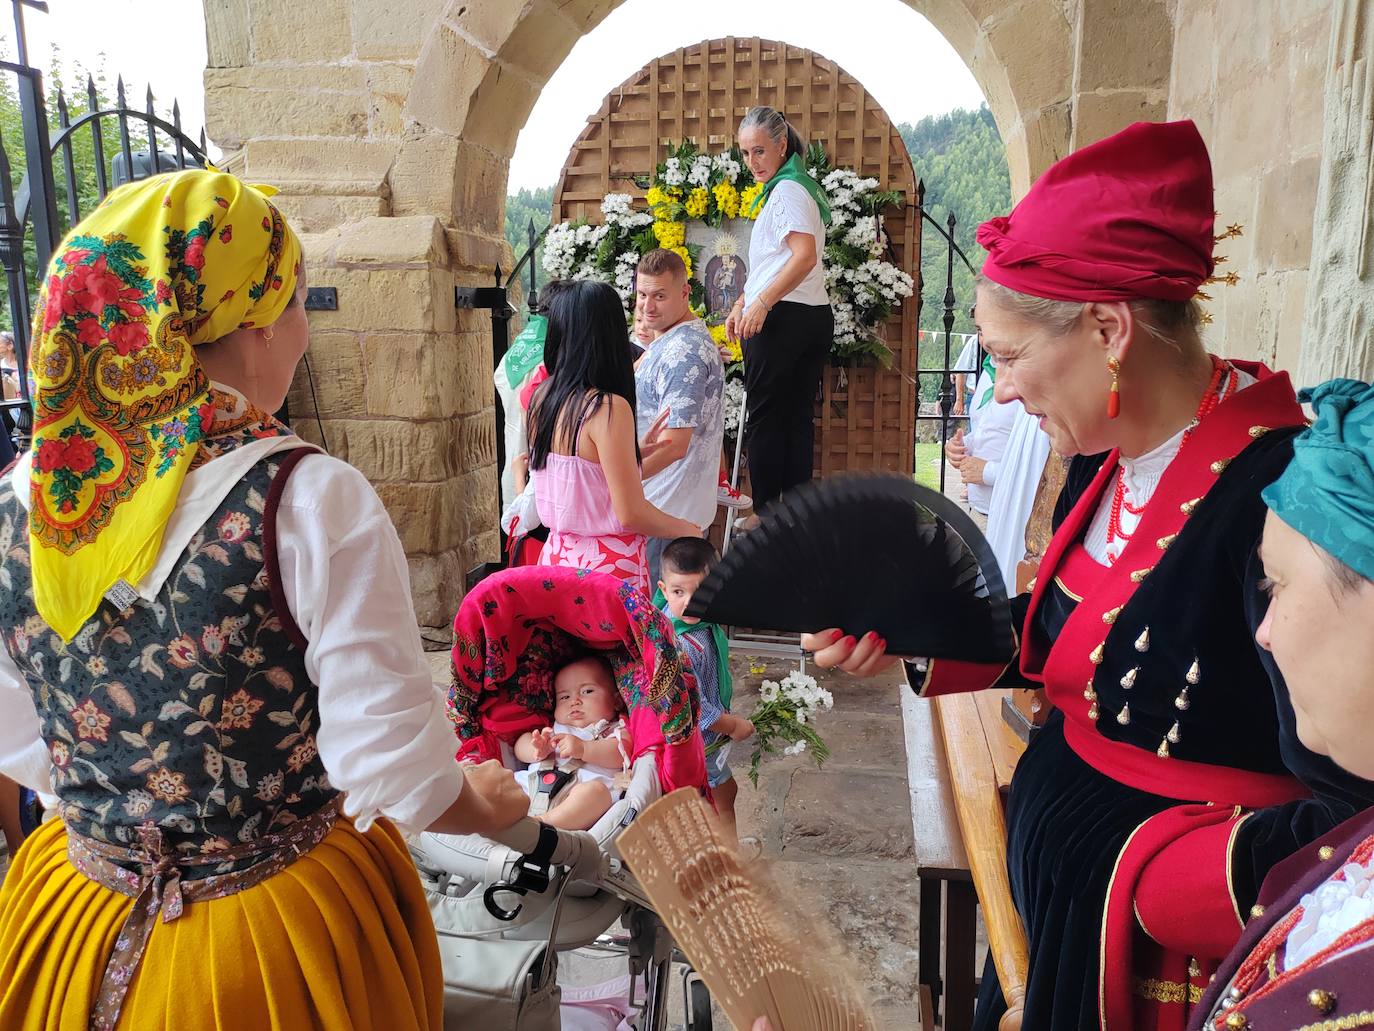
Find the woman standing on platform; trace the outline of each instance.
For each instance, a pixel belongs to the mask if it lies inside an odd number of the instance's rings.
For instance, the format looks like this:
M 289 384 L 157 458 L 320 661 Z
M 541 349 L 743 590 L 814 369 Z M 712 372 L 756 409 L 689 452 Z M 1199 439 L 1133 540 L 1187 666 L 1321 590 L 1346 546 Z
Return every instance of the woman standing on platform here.
M 1182 1029 L 1194 1020 L 1209 978 L 1237 939 L 1265 874 L 1275 863 L 1374 802 L 1374 784 L 1337 768 L 1299 741 L 1287 688 L 1254 644 L 1261 570 L 1256 551 L 1266 512 L 1259 492 L 1285 468 L 1304 418 L 1285 374 L 1206 353 L 1193 297 L 1213 271 L 1214 206 L 1210 158 L 1193 123 L 1139 123 L 1048 168 L 1009 217 L 992 219 L 977 234 L 988 255 L 977 289 L 976 323 L 998 367 L 996 398 L 1022 401 L 1061 454 L 1075 456 L 1056 513 L 1056 530 L 1030 593 L 1015 600 L 1024 620 L 1018 669 L 937 660 L 907 667 L 910 683 L 923 695 L 1042 683 L 1056 710 L 1017 765 L 1007 806 L 1009 872 L 1013 899 L 1027 931 L 1030 956 L 1022 1028 Z M 818 663 L 868 675 L 888 665 L 881 640 L 814 634 Z M 977 1028 L 995 1028 L 1006 1005 L 989 964 L 977 1012 Z
M 767 107 L 750 108 L 738 129 L 738 142 L 749 169 L 764 187 L 754 205 L 762 207 L 753 226 L 749 249 L 749 270 L 743 293 L 727 317 L 726 330 L 731 339 L 743 339 L 744 383 L 748 396 L 747 431 L 748 465 L 755 507 L 761 509 L 787 489 L 810 480 L 814 461 L 814 399 L 834 336 L 834 320 L 827 293 L 823 257 L 830 212 L 823 188 L 809 175 L 804 165 L 804 143 L 780 112 Z
M 299 240 L 265 194 L 224 173 L 196 170 L 155 177 L 117 189 L 57 249 L 37 309 L 33 358 L 35 427 L 32 447 L 0 484 L 0 772 L 47 795 L 57 814 L 26 840 L 0 889 L 0 1029 L 94 1029 L 441 1028 L 444 984 L 433 923 L 407 847 L 392 821 L 449 832 L 501 830 L 525 814 L 528 800 L 498 763 L 461 769 L 419 639 L 402 548 L 376 492 L 354 468 L 316 451 L 267 413 L 280 407 L 308 341 Z

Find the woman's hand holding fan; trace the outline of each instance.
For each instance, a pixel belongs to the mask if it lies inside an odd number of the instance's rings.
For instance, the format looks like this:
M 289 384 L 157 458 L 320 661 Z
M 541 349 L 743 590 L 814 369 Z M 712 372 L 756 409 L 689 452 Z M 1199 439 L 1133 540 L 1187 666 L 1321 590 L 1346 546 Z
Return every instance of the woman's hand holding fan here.
M 886 654 L 886 640 L 871 631 L 859 637 L 847 636 L 837 627 L 815 633 L 804 633 L 801 637 L 801 648 L 813 653 L 813 659 L 820 668 L 837 668 L 857 676 L 871 677 L 890 669 L 900 661 L 898 656 Z

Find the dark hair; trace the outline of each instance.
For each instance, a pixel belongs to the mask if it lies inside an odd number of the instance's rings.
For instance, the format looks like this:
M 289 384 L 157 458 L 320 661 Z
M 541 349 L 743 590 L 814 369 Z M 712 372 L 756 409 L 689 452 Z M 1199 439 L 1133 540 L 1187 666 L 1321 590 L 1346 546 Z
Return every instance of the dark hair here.
M 559 433 L 575 443 L 583 422 L 614 394 L 625 399 L 633 413 L 636 403 L 633 360 L 623 306 L 615 290 L 605 283 L 587 280 L 569 283 L 555 291 L 546 308 L 548 321 L 543 362 L 550 375 L 531 400 L 527 419 L 530 439 L 529 468 L 543 470 Z
M 720 556 L 713 544 L 705 538 L 684 536 L 675 539 L 666 546 L 661 557 L 660 567 L 662 572 L 683 575 L 695 575 L 708 573 Z
M 637 265 L 636 273 L 640 275 L 659 276 L 669 276 L 685 280 L 687 275 L 686 266 L 681 256 L 672 251 L 661 248 L 656 248 L 645 253 Z
M 1328 577 L 1333 589 L 1333 593 L 1339 600 L 1342 595 L 1353 593 L 1372 581 L 1324 549 L 1314 544 L 1314 548 L 1323 559 L 1327 568 Z
M 550 306 L 556 297 L 574 283 L 569 280 L 555 279 L 547 283 L 538 295 L 537 310 L 539 314 L 547 316 Z
M 762 128 L 775 143 L 786 133 L 787 145 L 784 161 L 794 154 L 803 155 L 805 150 L 805 145 L 799 134 L 781 112 L 766 106 L 757 106 L 749 109 L 740 122 L 739 131 L 752 127 Z

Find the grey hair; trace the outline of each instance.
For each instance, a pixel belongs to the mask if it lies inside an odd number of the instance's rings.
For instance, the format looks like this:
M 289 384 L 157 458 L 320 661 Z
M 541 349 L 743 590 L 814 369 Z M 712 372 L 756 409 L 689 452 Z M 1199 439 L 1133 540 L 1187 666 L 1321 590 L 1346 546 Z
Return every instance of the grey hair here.
M 1201 323 L 1201 310 L 1195 300 L 1181 302 L 1146 298 L 1139 298 L 1128 303 L 1137 325 L 1156 340 L 1171 347 L 1180 360 L 1193 358 L 1203 348 L 1197 329 Z M 1054 336 L 1063 336 L 1071 330 L 1083 312 L 1086 302 L 1054 300 L 1021 293 L 994 281 L 979 273 L 975 279 L 975 289 L 981 291 L 1003 310 L 1041 327 Z
M 798 132 L 791 125 L 782 113 L 770 107 L 764 106 L 756 106 L 747 110 L 738 127 L 738 132 L 742 133 L 747 128 L 762 128 L 774 143 L 786 136 L 787 142 L 786 156 L 805 153 L 805 146 Z

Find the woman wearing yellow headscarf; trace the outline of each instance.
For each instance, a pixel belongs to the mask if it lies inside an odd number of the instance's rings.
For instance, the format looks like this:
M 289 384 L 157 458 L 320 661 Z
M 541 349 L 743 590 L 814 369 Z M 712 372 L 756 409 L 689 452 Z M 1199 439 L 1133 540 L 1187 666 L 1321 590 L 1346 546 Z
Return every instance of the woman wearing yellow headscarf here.
M 417 633 L 402 549 L 376 493 L 353 468 L 319 453 L 266 413 L 279 407 L 308 343 L 299 240 L 261 189 L 219 172 L 194 170 L 156 177 L 120 188 L 73 231 L 52 260 L 34 324 L 34 445 L 0 483 L 0 771 L 40 791 L 56 814 L 23 844 L 0 892 L 0 1028 L 439 1028 L 443 983 L 433 925 L 396 823 L 445 831 L 495 831 L 523 815 L 526 797 L 495 764 L 461 772 Z

